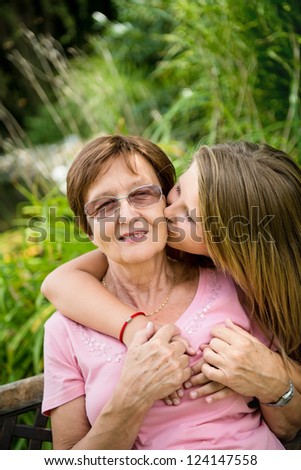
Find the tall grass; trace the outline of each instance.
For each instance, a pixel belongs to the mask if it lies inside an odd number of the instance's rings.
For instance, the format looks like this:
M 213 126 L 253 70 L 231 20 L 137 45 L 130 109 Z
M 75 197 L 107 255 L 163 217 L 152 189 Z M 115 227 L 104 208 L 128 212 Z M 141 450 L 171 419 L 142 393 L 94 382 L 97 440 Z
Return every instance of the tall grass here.
M 169 135 L 187 141 L 202 142 L 210 144 L 227 140 L 245 139 L 255 141 L 265 141 L 290 153 L 301 162 L 300 126 L 301 122 L 301 91 L 300 82 L 301 60 L 301 39 L 300 30 L 294 22 L 295 14 L 301 21 L 301 8 L 290 8 L 290 2 L 257 2 L 252 0 L 247 3 L 234 0 L 204 1 L 177 0 L 168 4 L 166 11 L 174 18 L 174 26 L 171 32 L 166 34 L 164 52 L 154 72 L 154 78 L 167 85 L 172 93 L 170 107 L 162 116 L 160 122 L 153 123 L 152 129 L 157 139 L 166 134 L 168 128 Z M 171 89 L 170 82 L 177 84 Z M 154 1 L 151 5 L 159 5 Z
M 20 72 L 31 84 L 33 91 L 40 100 L 41 104 L 40 112 L 35 116 L 27 116 L 26 121 L 26 134 L 22 133 L 19 128 L 15 125 L 13 117 L 3 110 L 2 117 L 12 141 L 19 145 L 25 145 L 56 142 L 63 139 L 72 134 L 87 138 L 100 133 L 111 133 L 120 132 L 136 134 L 142 134 L 149 120 L 153 102 L 151 90 L 144 78 L 141 70 L 130 70 L 126 67 L 117 67 L 111 52 L 102 40 L 97 41 L 90 39 L 95 52 L 88 57 L 81 51 L 73 50 L 73 58 L 67 58 L 60 45 L 53 37 L 42 35 L 37 36 L 25 28 L 22 32 L 24 40 L 32 51 L 30 58 L 23 55 L 17 50 L 12 51 L 10 58 Z
M 241 0 L 220 0 L 213 2 L 209 0 L 176 0 L 168 2 L 163 0 L 135 1 L 114 0 L 123 28 L 119 27 L 119 34 L 114 34 L 114 23 L 108 30 L 107 43 L 114 52 L 115 59 L 120 62 L 123 58 L 139 69 L 142 63 L 146 66 L 148 82 L 155 88 L 156 107 L 152 115 L 153 119 L 143 134 L 156 141 L 180 141 L 189 147 L 200 142 L 210 144 L 227 140 L 247 139 L 254 141 L 265 141 L 286 151 L 301 161 L 301 145 L 299 135 L 301 117 L 300 112 L 300 35 L 301 5 L 293 0 L 285 2 L 264 0 L 260 2 L 252 0 L 246 3 Z

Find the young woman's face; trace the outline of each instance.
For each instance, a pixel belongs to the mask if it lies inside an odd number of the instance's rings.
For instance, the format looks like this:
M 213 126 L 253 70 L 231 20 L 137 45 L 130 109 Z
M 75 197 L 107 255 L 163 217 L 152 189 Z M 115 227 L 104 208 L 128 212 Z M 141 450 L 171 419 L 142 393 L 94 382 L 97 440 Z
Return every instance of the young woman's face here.
M 196 163 L 193 163 L 187 171 L 180 177 L 178 182 L 171 190 L 167 198 L 168 205 L 164 211 L 164 215 L 168 220 L 168 245 L 175 249 L 194 254 L 209 256 L 203 233 L 203 221 L 199 210 L 198 199 L 198 180 L 197 176 L 198 172 Z

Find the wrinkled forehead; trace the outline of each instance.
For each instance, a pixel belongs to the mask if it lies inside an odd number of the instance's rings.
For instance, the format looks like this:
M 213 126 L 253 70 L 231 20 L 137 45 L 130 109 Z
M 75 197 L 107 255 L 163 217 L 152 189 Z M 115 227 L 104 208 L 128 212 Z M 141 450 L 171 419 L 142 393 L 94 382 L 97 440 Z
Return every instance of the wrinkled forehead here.
M 159 180 L 153 167 L 141 154 L 125 154 L 123 153 L 107 159 L 100 167 L 96 177 L 90 185 L 85 194 L 85 203 L 103 195 L 115 195 L 120 191 L 128 192 L 140 186 L 147 184 L 159 184 Z
M 98 177 L 104 176 L 110 170 L 113 165 L 117 162 L 121 165 L 123 165 L 125 169 L 127 169 L 134 174 L 138 174 L 139 166 L 143 166 L 143 161 L 147 162 L 144 157 L 138 153 L 120 152 L 120 153 L 110 156 L 101 164 L 99 168 Z

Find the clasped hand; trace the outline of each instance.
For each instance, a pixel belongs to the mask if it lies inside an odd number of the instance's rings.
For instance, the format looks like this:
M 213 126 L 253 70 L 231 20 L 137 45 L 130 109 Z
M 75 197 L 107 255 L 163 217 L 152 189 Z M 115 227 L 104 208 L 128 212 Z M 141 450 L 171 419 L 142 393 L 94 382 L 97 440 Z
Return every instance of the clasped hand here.
M 211 332 L 212 338 L 208 344 L 201 344 L 202 357 L 191 366 L 192 374 L 188 381 L 184 382 L 182 387 L 164 399 L 165 403 L 169 405 L 178 405 L 184 394 L 184 389 L 192 389 L 189 394 L 191 399 L 205 397 L 206 403 L 211 403 L 229 396 L 236 392 L 249 397 L 256 397 L 263 402 L 273 401 L 270 390 L 274 390 L 275 396 L 280 396 L 282 389 L 288 381 L 287 374 L 283 367 L 280 355 L 272 351 L 257 339 L 242 328 L 236 325 L 230 320 L 226 320 L 225 324 L 214 327 Z

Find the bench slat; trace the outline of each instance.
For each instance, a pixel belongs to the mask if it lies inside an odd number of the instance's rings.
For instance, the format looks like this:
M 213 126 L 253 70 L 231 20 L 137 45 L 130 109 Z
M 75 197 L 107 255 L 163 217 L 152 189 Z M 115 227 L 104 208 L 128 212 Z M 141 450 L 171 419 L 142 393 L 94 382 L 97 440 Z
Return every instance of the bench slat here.
M 43 442 L 52 442 L 52 433 L 50 428 L 46 428 L 49 418 L 41 414 L 41 404 L 43 396 L 43 374 L 42 374 L 0 386 L 0 449 L 4 449 L 8 450 L 13 448 L 14 438 L 24 438 L 27 443 L 27 449 L 38 450 L 42 448 Z M 24 415 L 31 411 L 35 411 L 35 416 L 32 424 L 24 424 L 17 421 Z

